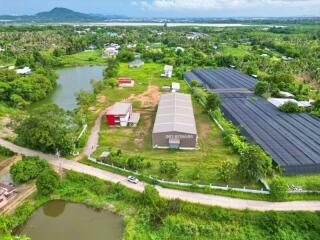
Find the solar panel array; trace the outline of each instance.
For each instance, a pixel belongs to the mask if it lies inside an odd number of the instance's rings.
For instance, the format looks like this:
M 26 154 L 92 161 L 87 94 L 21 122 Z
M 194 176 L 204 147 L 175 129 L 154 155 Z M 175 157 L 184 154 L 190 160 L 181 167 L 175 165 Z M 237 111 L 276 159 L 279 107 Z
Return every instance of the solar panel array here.
M 221 93 L 220 96 L 223 100 L 222 109 L 226 117 L 241 127 L 243 134 L 260 145 L 264 150 L 270 154 L 274 161 L 285 169 L 284 173 L 288 175 L 306 173 L 320 173 L 320 119 L 304 113 L 298 114 L 289 114 L 281 112 L 274 106 L 263 98 L 258 97 L 253 94 L 239 93 Z M 212 82 L 212 78 L 207 75 L 203 74 L 200 77 L 202 82 Z M 218 79 L 218 84 L 211 83 L 212 86 L 218 86 L 222 80 Z M 210 73 L 212 71 L 206 70 L 202 70 Z
M 238 88 L 253 89 L 257 81 L 256 79 L 249 76 L 238 71 L 234 69 L 222 68 L 216 69 L 195 69 L 185 74 L 185 79 L 188 81 L 194 80 L 198 80 L 201 84 L 212 89 L 223 89 Z

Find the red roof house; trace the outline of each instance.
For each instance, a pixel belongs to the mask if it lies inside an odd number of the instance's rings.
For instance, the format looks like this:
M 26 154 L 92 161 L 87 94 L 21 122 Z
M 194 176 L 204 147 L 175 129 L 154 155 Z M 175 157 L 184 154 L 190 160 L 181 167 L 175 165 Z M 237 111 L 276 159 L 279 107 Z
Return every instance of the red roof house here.
M 133 87 L 135 83 L 133 79 L 125 77 L 120 77 L 118 80 L 118 86 L 121 87 Z

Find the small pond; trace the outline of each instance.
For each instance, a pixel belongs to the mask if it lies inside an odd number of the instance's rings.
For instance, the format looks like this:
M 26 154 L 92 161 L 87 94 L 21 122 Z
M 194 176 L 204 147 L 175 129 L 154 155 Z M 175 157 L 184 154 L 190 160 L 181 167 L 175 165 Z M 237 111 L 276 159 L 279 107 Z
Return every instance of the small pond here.
M 117 240 L 121 239 L 123 228 L 123 218 L 119 215 L 113 213 L 109 211 L 105 210 L 98 211 L 86 206 L 82 204 L 72 203 L 64 201 L 56 200 L 47 203 L 37 210 L 35 212 L 29 220 L 22 226 L 15 230 L 15 234 L 21 234 L 29 237 L 33 240 L 55 240 L 59 239 L 68 240 Z
M 82 66 L 78 67 L 65 68 L 58 71 L 57 87 L 47 98 L 32 105 L 32 108 L 43 105 L 41 104 L 53 103 L 66 110 L 74 110 L 77 106 L 75 94 L 82 89 L 87 91 L 91 91 L 92 89 L 91 83 L 90 83 L 92 79 L 99 80 L 103 80 L 103 71 L 106 66 Z

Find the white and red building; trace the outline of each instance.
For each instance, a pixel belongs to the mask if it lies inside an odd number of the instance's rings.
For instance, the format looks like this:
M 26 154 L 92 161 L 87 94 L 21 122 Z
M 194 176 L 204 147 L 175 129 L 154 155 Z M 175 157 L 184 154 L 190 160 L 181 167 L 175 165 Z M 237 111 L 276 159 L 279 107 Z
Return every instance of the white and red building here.
M 133 79 L 125 77 L 120 77 L 118 80 L 118 86 L 121 87 L 134 87 L 135 81 Z
M 127 102 L 118 102 L 113 105 L 113 106 L 107 113 L 106 115 L 107 123 L 110 126 L 119 126 L 123 127 L 127 126 L 131 115 L 132 115 L 132 104 Z

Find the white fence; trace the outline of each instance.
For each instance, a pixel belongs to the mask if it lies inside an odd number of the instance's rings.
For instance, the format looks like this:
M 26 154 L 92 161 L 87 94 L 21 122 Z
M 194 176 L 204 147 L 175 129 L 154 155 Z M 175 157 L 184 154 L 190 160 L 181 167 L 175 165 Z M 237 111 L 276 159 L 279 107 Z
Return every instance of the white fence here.
M 165 184 L 176 186 L 192 187 L 193 186 L 198 188 L 209 189 L 217 190 L 232 191 L 261 194 L 269 194 L 269 191 L 264 189 L 258 190 L 252 189 L 248 189 L 245 187 L 241 188 L 237 188 L 226 186 L 216 186 L 209 184 L 211 185 L 195 184 L 191 183 L 179 182 L 168 181 L 157 179 L 150 175 L 148 176 L 144 176 L 152 180 L 153 180 L 160 183 Z M 138 172 L 132 171 L 127 169 L 118 167 L 113 165 L 114 164 L 109 164 L 99 161 L 98 161 L 94 158 L 90 156 L 87 159 L 97 164 L 113 168 L 121 171 L 139 176 L 143 175 Z

